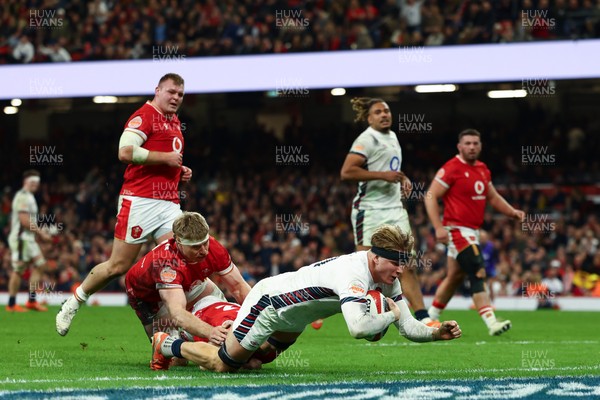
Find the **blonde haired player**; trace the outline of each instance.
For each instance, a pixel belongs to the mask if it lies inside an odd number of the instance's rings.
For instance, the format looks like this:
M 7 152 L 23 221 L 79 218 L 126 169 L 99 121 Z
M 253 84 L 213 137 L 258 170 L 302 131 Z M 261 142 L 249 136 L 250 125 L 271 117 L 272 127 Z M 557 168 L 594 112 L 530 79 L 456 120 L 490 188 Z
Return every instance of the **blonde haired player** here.
M 36 289 L 41 276 L 41 271 L 45 266 L 45 260 L 36 239 L 36 234 L 45 240 L 49 240 L 50 236 L 39 228 L 37 222 L 38 207 L 33 193 L 37 191 L 40 185 L 40 173 L 35 170 L 26 170 L 23 175 L 23 187 L 15 194 L 12 204 L 11 227 L 8 239 L 13 270 L 9 279 L 9 300 L 6 310 L 10 312 L 24 312 L 28 309 L 38 311 L 47 311 L 47 308 L 39 304 L 36 299 Z M 30 264 L 34 266 L 29 279 L 29 299 L 24 308 L 16 304 L 16 297 L 21 281 L 22 275 Z
M 192 174 L 191 169 L 182 165 L 184 142 L 180 122 L 176 114 L 183 100 L 184 92 L 184 79 L 175 73 L 169 73 L 160 78 L 153 100 L 148 102 L 132 114 L 126 123 L 119 142 L 118 159 L 128 165 L 124 175 L 124 181 L 118 201 L 118 212 L 111 255 L 109 260 L 94 267 L 73 295 L 65 301 L 56 317 L 56 330 L 62 336 L 66 335 L 81 304 L 87 300 L 89 296 L 105 287 L 109 282 L 126 273 L 133 264 L 143 244 L 153 238 L 159 243 L 172 237 L 172 224 L 175 218 L 181 214 L 178 187 L 179 183 L 190 181 Z
M 401 335 L 413 341 L 420 342 L 457 339 L 461 336 L 460 328 L 454 320 L 442 323 L 440 328 L 429 327 L 413 318 L 402 296 L 398 276 L 409 259 L 413 244 L 413 237 L 396 226 L 384 225 L 375 231 L 371 240 L 373 245 L 369 251 L 361 251 L 321 261 L 291 272 L 263 279 L 253 287 L 243 303 L 224 343 L 220 348 L 201 342 L 186 342 L 163 332 L 155 333 L 153 339 L 153 358 L 178 356 L 191 361 L 206 369 L 222 372 L 239 370 L 257 351 L 263 352 L 283 351 L 291 346 L 309 323 L 319 318 L 325 318 L 338 313 L 342 313 L 350 333 L 354 338 L 365 338 L 380 332 L 393 323 Z M 381 314 L 373 315 L 368 311 L 366 295 L 369 290 L 380 290 L 386 297 L 390 310 Z
M 249 285 L 245 282 L 226 249 L 214 238 L 209 235 L 209 227 L 202 215 L 194 212 L 185 212 L 173 222 L 173 238 L 158 245 L 142 258 L 127 272 L 125 281 L 129 303 L 139 318 L 150 339 L 158 326 L 162 327 L 171 322 L 194 335 L 208 339 L 219 346 L 227 336 L 227 329 L 221 326 L 213 327 L 193 316 L 189 311 L 197 299 L 209 295 L 225 298 L 208 277 L 214 274 L 218 275 L 229 292 L 240 304 L 250 291 Z M 154 359 L 151 364 L 152 369 L 167 369 L 170 361 Z
M 383 99 L 362 97 L 351 99 L 352 107 L 356 114 L 355 122 L 366 121 L 369 125 L 354 141 L 341 169 L 341 180 L 358 181 L 358 191 L 353 201 L 351 218 L 357 250 L 367 250 L 371 245 L 370 238 L 376 228 L 383 224 L 399 225 L 404 232 L 412 233 L 407 212 L 402 204 L 401 197 L 409 195 L 412 187 L 410 181 L 401 170 L 402 158 L 402 151 L 396 134 L 391 130 L 392 118 L 389 106 Z M 409 268 L 400 274 L 400 279 L 404 293 L 415 312 L 415 317 L 430 326 L 439 327 L 439 322 L 431 319 L 425 307 L 415 268 Z

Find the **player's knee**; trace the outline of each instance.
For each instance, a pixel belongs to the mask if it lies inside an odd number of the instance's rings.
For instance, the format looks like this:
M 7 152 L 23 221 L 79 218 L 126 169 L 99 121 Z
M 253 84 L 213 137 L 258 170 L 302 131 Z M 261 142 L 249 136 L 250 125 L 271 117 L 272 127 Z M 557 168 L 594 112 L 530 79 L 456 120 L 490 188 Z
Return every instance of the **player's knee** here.
M 471 292 L 472 295 L 485 291 L 485 283 L 483 278 L 478 277 L 474 274 L 470 274 L 469 276 Z
M 484 267 L 484 262 L 479 247 L 475 245 L 471 245 L 459 253 L 457 257 L 457 261 L 461 267 L 462 270 L 467 273 L 470 282 L 471 292 L 473 294 L 479 293 L 485 291 L 484 278 L 485 274 L 480 273 Z
M 131 265 L 125 261 L 120 259 L 116 259 L 114 260 L 109 260 L 107 267 L 107 272 L 110 278 L 115 278 L 124 275 L 130 269 Z

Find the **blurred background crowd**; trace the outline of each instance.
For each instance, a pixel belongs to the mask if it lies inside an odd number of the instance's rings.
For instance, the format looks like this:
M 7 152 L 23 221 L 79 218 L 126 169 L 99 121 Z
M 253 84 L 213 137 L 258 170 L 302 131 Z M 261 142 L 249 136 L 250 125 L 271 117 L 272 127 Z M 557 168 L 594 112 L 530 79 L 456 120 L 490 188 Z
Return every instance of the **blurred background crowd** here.
M 318 0 L 314 1 L 278 0 L 153 0 L 147 1 L 7 0 L 0 3 L 0 63 L 20 63 L 142 59 L 366 49 L 441 45 L 600 38 L 600 0 Z M 402 169 L 413 181 L 415 191 L 405 200 L 417 245 L 417 267 L 424 294 L 433 294 L 445 273 L 445 247 L 436 243 L 422 204 L 426 189 L 437 169 L 455 153 L 456 135 L 463 127 L 475 127 L 483 133 L 483 159 L 492 171 L 494 183 L 509 202 L 534 217 L 525 225 L 488 211 L 483 227 L 489 239 L 482 243 L 488 260 L 494 294 L 511 296 L 600 295 L 600 196 L 592 186 L 600 181 L 600 163 L 596 157 L 600 142 L 600 126 L 595 119 L 573 118 L 523 103 L 513 129 L 483 116 L 476 119 L 434 122 L 435 131 L 424 135 L 399 135 L 404 157 Z M 179 188 L 183 209 L 199 211 L 207 217 L 213 235 L 226 246 L 248 282 L 295 269 L 321 259 L 353 251 L 354 245 L 350 219 L 351 203 L 357 184 L 340 181 L 339 170 L 350 145 L 364 127 L 336 121 L 323 121 L 318 130 L 304 126 L 300 119 L 291 121 L 282 138 L 263 125 L 245 126 L 243 134 L 228 131 L 227 118 L 216 117 L 211 128 L 202 127 L 193 116 L 185 115 L 185 106 L 180 119 L 187 124 L 184 162 L 194 170 L 194 181 Z M 27 157 L 31 146 L 56 144 L 65 161 L 57 165 L 40 165 L 43 186 L 37 195 L 40 213 L 55 232 L 52 242 L 41 244 L 50 268 L 44 278 L 55 291 L 69 291 L 95 265 L 109 258 L 119 190 L 125 166 L 117 162 L 116 147 L 124 121 L 104 118 L 95 124 L 67 128 L 54 123 L 47 141 L 22 140 L 0 125 L 0 145 L 19 151 L 3 153 L 3 168 L 0 172 L 0 290 L 5 290 L 11 266 L 7 243 L 12 198 L 21 185 L 21 171 L 34 167 Z M 545 145 L 556 162 L 523 164 L 519 146 Z M 276 162 L 276 148 L 287 145 L 300 146 L 308 161 L 297 165 L 282 165 Z M 122 290 L 123 280 L 112 283 L 107 290 Z
M 318 260 L 353 251 L 354 245 L 350 217 L 352 199 L 356 192 L 356 183 L 340 182 L 339 171 L 352 142 L 364 127 L 352 124 L 324 124 L 321 131 L 308 130 L 298 121 L 289 124 L 281 140 L 259 123 L 245 127 L 244 134 L 236 137 L 223 125 L 208 129 L 194 129 L 194 120 L 181 116 L 187 125 L 184 162 L 194 170 L 194 181 L 179 188 L 183 209 L 201 212 L 210 224 L 212 234 L 226 246 L 246 279 L 252 283 L 268 276 L 290 271 Z M 600 273 L 600 194 L 587 190 L 600 180 L 600 166 L 595 154 L 600 145 L 599 127 L 591 120 L 562 120 L 559 115 L 525 108 L 516 132 L 482 120 L 474 123 L 482 133 L 483 146 L 482 160 L 490 167 L 495 185 L 511 204 L 526 211 L 531 219 L 524 224 L 510 220 L 489 210 L 483 227 L 490 239 L 483 244 L 495 276 L 491 285 L 496 295 L 531 296 L 540 291 L 549 295 L 600 295 L 598 280 Z M 37 196 L 41 215 L 51 215 L 57 227 L 53 241 L 42 245 L 50 268 L 45 278 L 56 291 L 67 291 L 95 265 L 109 258 L 116 212 L 116 204 L 125 166 L 117 161 L 116 146 L 123 122 L 106 119 L 93 126 L 53 130 L 49 143 L 61 143 L 56 150 L 64 156 L 63 164 L 42 166 L 42 186 Z M 425 191 L 438 168 L 456 153 L 457 134 L 466 122 L 458 120 L 455 125 L 449 123 L 432 133 L 398 136 L 404 151 L 402 169 L 413 181 L 414 191 L 405 201 L 416 240 L 417 258 L 414 265 L 418 270 L 424 294 L 433 294 L 445 273 L 445 247 L 435 243 L 434 233 L 425 213 L 423 202 Z M 19 149 L 2 160 L 5 166 L 0 174 L 2 193 L 0 208 L 0 288 L 5 290 L 11 265 L 6 240 L 12 196 L 20 187 L 20 171 L 33 167 L 22 154 L 27 154 L 31 142 L 17 140 L 0 129 L 2 143 Z M 555 161 L 550 165 L 527 165 L 520 161 L 520 146 L 544 142 Z M 300 146 L 306 162 L 283 166 L 275 160 L 277 147 L 284 145 Z M 111 284 L 107 290 L 122 290 L 123 280 Z M 153 246 L 149 245 L 139 254 L 143 254 Z
M 0 3 L 0 63 L 64 62 L 82 60 L 162 59 L 187 57 L 389 48 L 404 46 L 426 46 L 481 43 L 502 43 L 600 37 L 600 0 L 317 0 L 313 1 L 283 0 L 152 0 L 148 1 L 72 0 L 7 0 Z

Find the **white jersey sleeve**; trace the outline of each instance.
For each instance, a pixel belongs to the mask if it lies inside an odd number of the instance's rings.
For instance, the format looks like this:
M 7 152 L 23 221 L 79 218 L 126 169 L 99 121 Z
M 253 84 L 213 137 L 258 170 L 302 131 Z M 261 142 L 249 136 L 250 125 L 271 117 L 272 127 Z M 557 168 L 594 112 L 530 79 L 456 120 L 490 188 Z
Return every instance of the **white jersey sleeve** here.
M 400 334 L 411 341 L 418 342 L 426 342 L 433 341 L 433 337 L 432 335 L 435 328 L 429 327 L 413 317 L 405 301 L 399 299 L 396 303 L 400 309 L 400 320 L 393 322 L 398 329 Z
M 342 314 L 347 324 L 350 334 L 355 338 L 362 338 L 373 335 L 383 330 L 393 322 L 395 318 L 391 311 L 378 315 L 372 316 L 367 310 L 367 301 L 366 296 L 369 286 L 368 277 L 363 277 L 357 274 L 351 274 L 352 269 L 349 268 L 349 273 L 345 279 L 341 279 L 338 288 Z

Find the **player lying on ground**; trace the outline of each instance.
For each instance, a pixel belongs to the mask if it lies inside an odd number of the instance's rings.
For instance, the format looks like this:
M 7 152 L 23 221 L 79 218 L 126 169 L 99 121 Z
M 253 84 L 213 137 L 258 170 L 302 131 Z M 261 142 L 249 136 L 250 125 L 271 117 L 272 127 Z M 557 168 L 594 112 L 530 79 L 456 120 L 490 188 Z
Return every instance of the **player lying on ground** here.
M 237 317 L 241 305 L 235 303 L 227 302 L 223 296 L 216 296 L 212 294 L 201 298 L 195 303 L 191 312 L 197 318 L 214 327 L 221 327 L 230 328 Z M 277 357 L 278 353 L 265 346 L 265 351 L 259 349 L 243 367 L 246 369 L 259 369 L 263 364 L 271 362 Z M 166 370 L 173 365 L 183 365 L 187 364 L 187 360 L 173 358 L 174 363 L 169 359 L 157 352 L 158 358 L 152 361 L 151 365 L 156 369 Z M 193 342 L 209 342 L 206 338 L 191 334 L 181 328 L 178 333 L 180 338 L 186 341 Z
M 192 361 L 206 369 L 221 372 L 235 371 L 245 364 L 258 349 L 266 343 L 273 351 L 282 352 L 292 345 L 308 324 L 319 318 L 324 318 L 342 312 L 350 333 L 355 338 L 365 338 L 381 332 L 393 323 L 402 335 L 410 340 L 420 342 L 455 339 L 461 337 L 461 330 L 455 321 L 443 322 L 440 328 L 429 327 L 413 318 L 402 297 L 398 276 L 410 256 L 414 241 L 410 234 L 403 233 L 398 226 L 384 225 L 375 231 L 371 239 L 372 247 L 369 251 L 361 251 L 311 264 L 296 271 L 264 279 L 254 286 L 244 301 L 236 319 L 224 343 L 220 348 L 201 342 L 186 342 L 160 331 L 153 335 L 153 358 L 158 358 L 159 353 L 167 357 L 177 356 Z M 372 316 L 367 307 L 366 293 L 370 290 L 379 290 L 386 296 L 390 311 Z
M 158 245 L 132 267 L 128 272 L 125 279 L 129 303 L 141 321 L 149 338 L 162 326 L 179 326 L 193 334 L 206 338 L 219 345 L 226 339 L 227 329 L 219 326 L 214 327 L 194 317 L 188 310 L 194 303 L 195 299 L 211 294 L 222 295 L 219 289 L 207 278 L 213 274 L 218 274 L 233 297 L 241 303 L 251 289 L 243 279 L 239 271 L 232 261 L 227 251 L 219 242 L 209 235 L 209 227 L 202 215 L 192 212 L 185 212 L 173 222 L 173 231 L 174 237 Z

